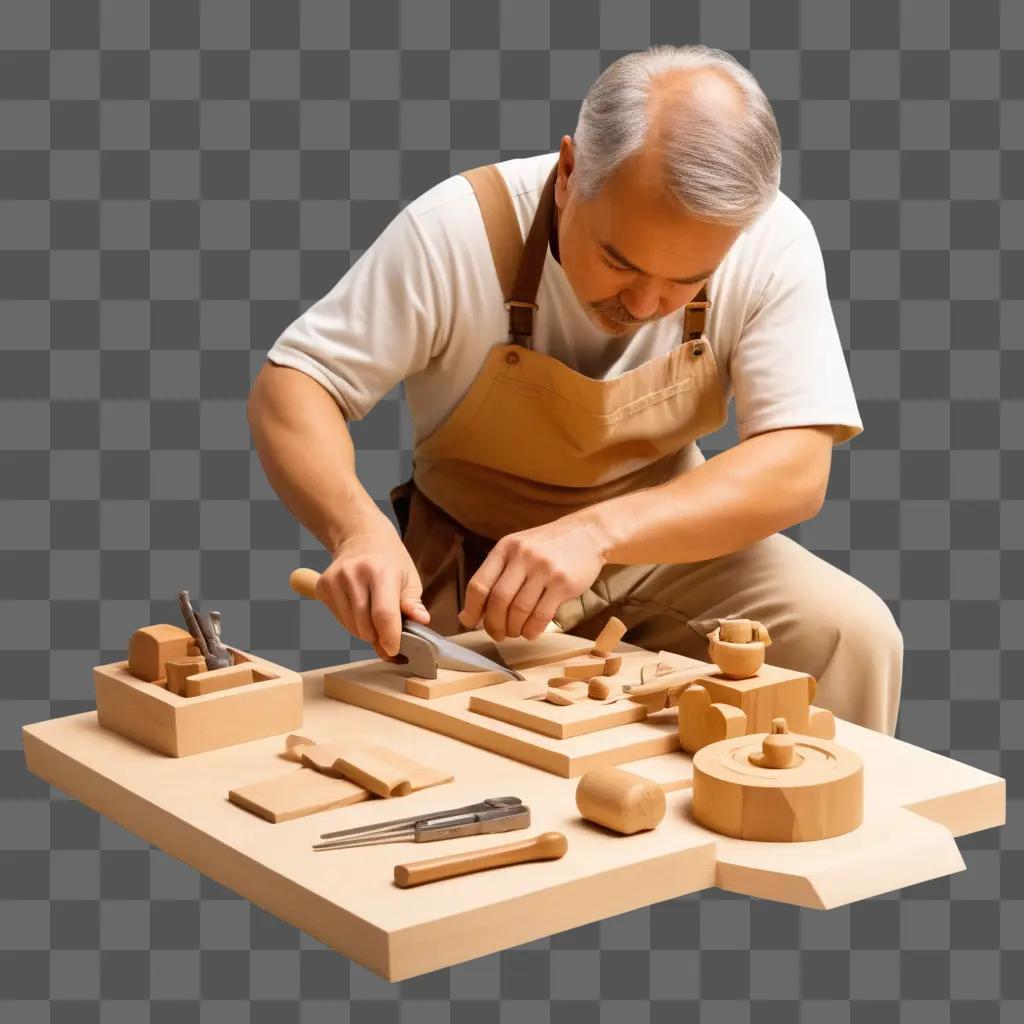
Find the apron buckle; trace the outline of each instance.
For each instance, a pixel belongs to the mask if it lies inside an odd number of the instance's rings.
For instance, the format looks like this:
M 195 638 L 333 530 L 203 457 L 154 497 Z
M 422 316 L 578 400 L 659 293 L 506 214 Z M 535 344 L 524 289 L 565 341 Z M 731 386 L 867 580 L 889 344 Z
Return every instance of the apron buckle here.
M 504 307 L 508 312 L 513 306 L 523 308 L 531 308 L 538 311 L 539 307 L 535 302 L 529 302 L 513 299 L 509 299 L 504 302 Z

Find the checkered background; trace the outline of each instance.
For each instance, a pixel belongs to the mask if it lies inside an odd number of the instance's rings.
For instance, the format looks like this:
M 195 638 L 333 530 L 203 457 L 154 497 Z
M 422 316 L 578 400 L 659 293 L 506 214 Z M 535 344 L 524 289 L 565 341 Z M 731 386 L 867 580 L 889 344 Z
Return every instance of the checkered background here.
M 1 0 L 0 21 L 0 903 L 0 1019 L 7 1024 L 119 1022 L 605 1022 L 997 1022 L 1024 1020 L 1024 704 L 1019 685 L 1024 662 L 1024 8 L 1020 0 L 706 0 L 402 0 Z M 275 498 L 252 448 L 244 411 L 250 381 L 279 332 L 336 281 L 406 202 L 448 175 L 480 163 L 556 149 L 590 83 L 613 58 L 656 42 L 702 41 L 728 50 L 754 71 L 773 103 L 785 144 L 783 188 L 815 222 L 866 431 L 835 451 L 829 501 L 794 537 L 880 592 L 901 622 L 907 649 L 899 737 L 1008 778 L 1009 824 L 961 840 L 967 872 L 825 913 L 706 891 L 394 986 L 342 958 L 25 773 L 19 726 L 93 708 L 91 665 L 121 658 L 130 632 L 143 623 L 178 620 L 174 592 L 186 586 L 201 607 L 221 609 L 229 641 L 298 668 L 348 660 L 348 639 L 319 604 L 298 601 L 286 585 L 295 564 L 325 567 L 324 553 Z M 388 487 L 409 474 L 411 430 L 399 387 L 353 428 L 360 478 L 386 511 Z M 736 441 L 727 428 L 707 450 Z

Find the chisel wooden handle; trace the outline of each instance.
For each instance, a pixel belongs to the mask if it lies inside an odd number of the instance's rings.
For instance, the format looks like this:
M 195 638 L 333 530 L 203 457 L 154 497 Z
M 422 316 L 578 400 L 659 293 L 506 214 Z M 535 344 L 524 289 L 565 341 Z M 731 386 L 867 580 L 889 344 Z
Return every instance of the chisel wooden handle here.
M 308 598 L 317 599 L 318 597 L 316 590 L 317 583 L 320 574 L 316 570 L 309 568 L 301 567 L 292 571 L 289 577 L 289 583 L 292 589 L 300 595 Z
M 419 861 L 395 866 L 394 877 L 396 885 L 403 888 L 498 867 L 533 861 L 559 859 L 567 852 L 568 844 L 565 835 L 559 832 L 547 832 L 526 840 L 476 851 Z

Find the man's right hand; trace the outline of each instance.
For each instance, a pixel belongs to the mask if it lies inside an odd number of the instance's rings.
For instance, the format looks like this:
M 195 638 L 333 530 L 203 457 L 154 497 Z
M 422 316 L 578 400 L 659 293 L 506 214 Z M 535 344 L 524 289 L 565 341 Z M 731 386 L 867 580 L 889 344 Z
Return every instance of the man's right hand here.
M 335 551 L 332 563 L 320 576 L 317 585 L 317 597 L 329 607 L 347 631 L 372 645 L 378 657 L 394 663 L 399 649 L 402 613 L 424 624 L 429 623 L 430 615 L 421 600 L 422 583 L 412 558 L 392 525 L 387 520 L 378 528 L 365 529 L 346 538 Z

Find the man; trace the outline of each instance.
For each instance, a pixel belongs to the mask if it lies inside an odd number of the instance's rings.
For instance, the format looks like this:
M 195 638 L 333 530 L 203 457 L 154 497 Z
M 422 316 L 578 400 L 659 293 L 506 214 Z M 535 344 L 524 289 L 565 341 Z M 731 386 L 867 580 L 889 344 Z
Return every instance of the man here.
M 559 153 L 507 161 L 452 176 L 407 205 L 341 280 L 278 338 L 253 386 L 249 420 L 267 476 L 286 504 L 333 555 L 319 590 L 342 624 L 387 659 L 397 651 L 402 613 L 447 634 L 481 625 L 497 640 L 559 628 L 592 638 L 612 613 L 624 620 L 631 643 L 707 659 L 706 635 L 722 616 L 756 617 L 770 629 L 772 663 L 806 671 L 818 680 L 816 703 L 847 719 L 892 735 L 895 729 L 902 668 L 902 637 L 885 603 L 870 590 L 779 532 L 818 513 L 825 496 L 832 448 L 863 430 L 828 297 L 820 249 L 809 218 L 779 190 L 780 140 L 772 109 L 751 74 L 723 51 L 695 45 L 630 53 L 604 71 L 584 99 L 575 136 L 562 138 Z M 361 418 L 401 380 L 414 424 L 414 477 L 391 492 L 402 538 L 357 480 L 347 420 Z M 726 423 L 728 398 L 735 398 L 739 444 L 706 462 L 695 442 Z

